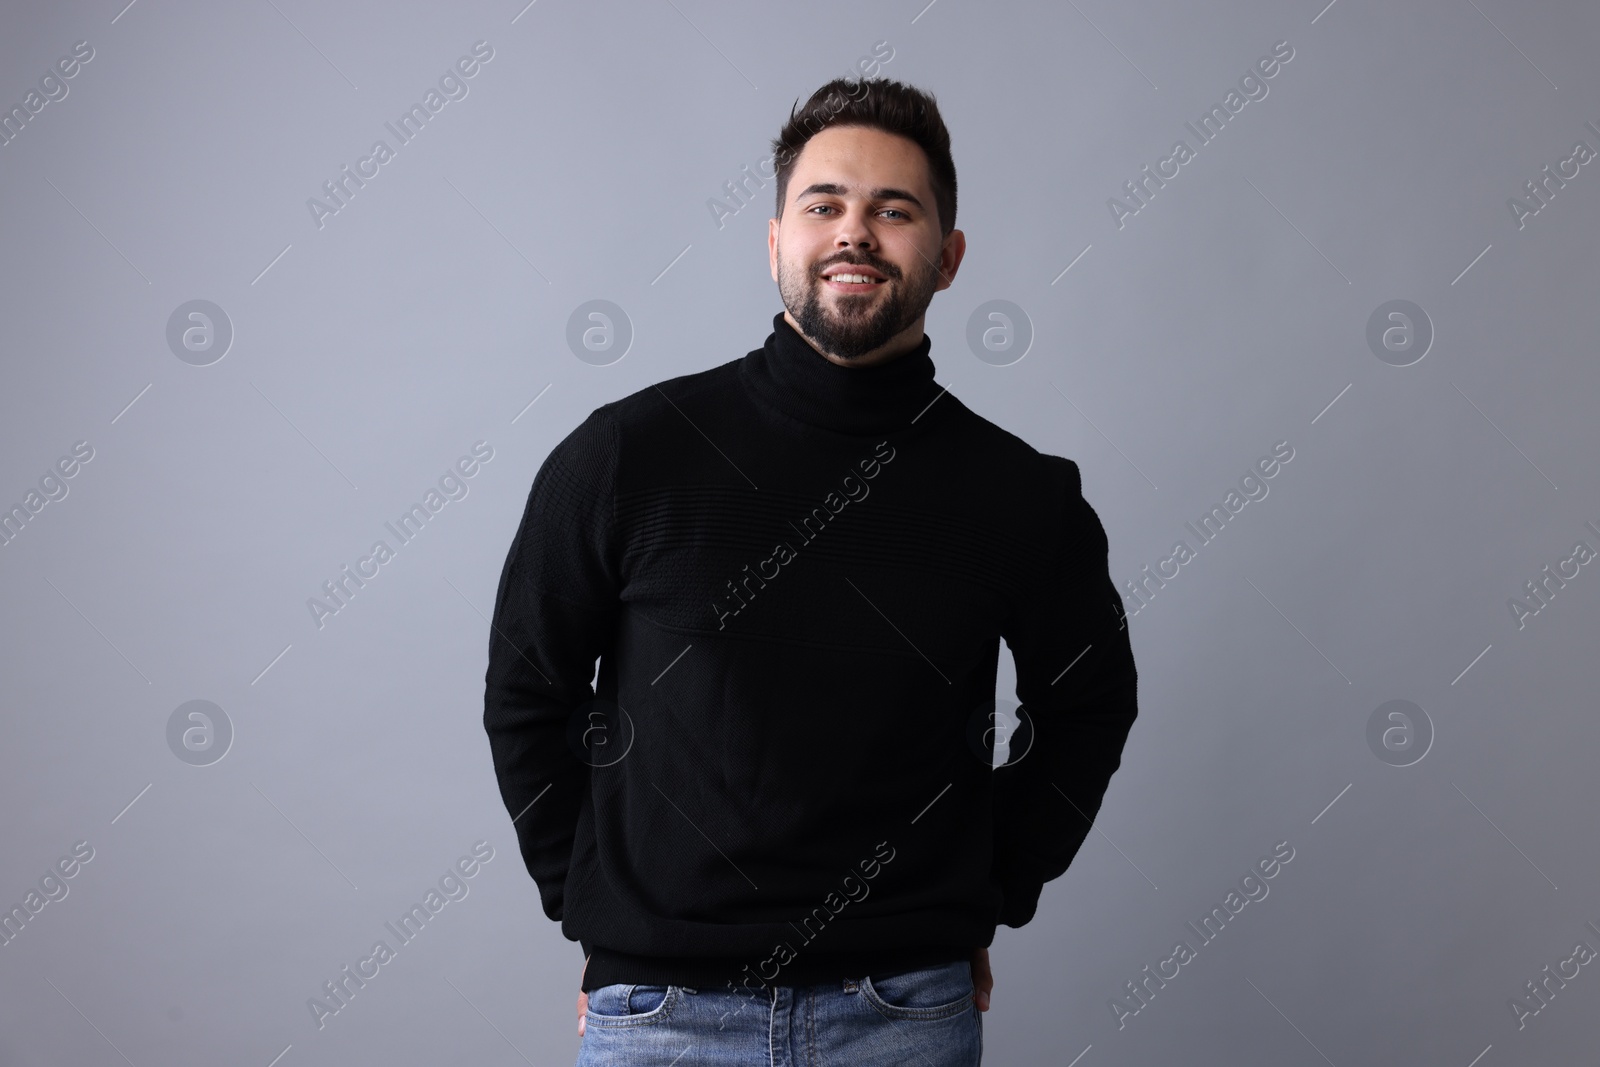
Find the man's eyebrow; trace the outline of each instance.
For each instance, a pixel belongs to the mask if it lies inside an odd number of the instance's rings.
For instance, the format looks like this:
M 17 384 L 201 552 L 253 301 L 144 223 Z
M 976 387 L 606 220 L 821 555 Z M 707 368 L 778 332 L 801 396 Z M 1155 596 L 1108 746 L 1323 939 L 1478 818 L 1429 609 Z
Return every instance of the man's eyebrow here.
M 919 199 L 907 190 L 890 187 L 881 187 L 871 191 L 870 199 L 881 201 L 886 200 L 896 200 L 908 202 L 920 210 L 926 210 Z M 837 183 L 825 182 L 811 184 L 796 195 L 796 202 L 815 194 L 830 195 L 843 195 L 848 192 L 848 188 Z

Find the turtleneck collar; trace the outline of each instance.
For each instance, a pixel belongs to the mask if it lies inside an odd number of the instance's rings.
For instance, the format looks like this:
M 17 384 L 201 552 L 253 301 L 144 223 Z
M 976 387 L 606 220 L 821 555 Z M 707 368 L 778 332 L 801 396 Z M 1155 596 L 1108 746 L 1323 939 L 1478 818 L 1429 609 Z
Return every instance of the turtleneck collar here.
M 925 334 L 918 346 L 888 362 L 868 367 L 842 367 L 825 358 L 778 313 L 773 319 L 774 329 L 762 348 L 750 352 L 741 362 L 740 372 L 759 400 L 802 422 L 836 432 L 866 435 L 905 429 L 942 391 L 934 380 L 935 366 L 929 355 L 932 340 Z

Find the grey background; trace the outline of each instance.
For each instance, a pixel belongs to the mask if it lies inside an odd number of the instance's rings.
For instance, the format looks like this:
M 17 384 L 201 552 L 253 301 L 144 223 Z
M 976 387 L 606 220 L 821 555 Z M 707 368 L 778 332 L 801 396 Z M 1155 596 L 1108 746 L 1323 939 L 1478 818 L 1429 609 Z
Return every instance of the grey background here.
M 9 109 L 80 39 L 95 56 L 0 154 L 1 502 L 9 509 L 80 439 L 95 455 L 0 554 L 5 633 L 0 903 L 10 909 L 80 839 L 95 855 L 0 954 L 0 1064 L 571 1063 L 581 951 L 542 916 L 498 795 L 480 719 L 488 610 L 531 479 L 550 448 L 596 405 L 758 347 L 780 305 L 763 246 L 772 186 L 719 229 L 706 202 L 760 159 L 792 104 L 887 40 L 895 53 L 881 73 L 934 91 L 952 131 L 969 254 L 927 317 L 940 383 L 1043 451 L 1075 458 L 1110 538 L 1113 578 L 1131 581 L 1281 439 L 1296 456 L 1132 621 L 1142 712 L 1092 835 L 1026 929 L 999 931 L 986 1063 L 1557 1064 L 1593 1049 L 1600 980 L 1589 966 L 1520 1031 L 1507 1001 L 1600 924 L 1593 695 L 1600 578 L 1589 565 L 1520 631 L 1506 603 L 1599 523 L 1594 345 L 1599 166 L 1590 164 L 1519 230 L 1506 201 L 1600 124 L 1600 13 L 1593 5 L 1460 2 L 967 4 L 496 4 L 112 3 L 7 10 L 0 45 L 0 104 Z M 306 1004 L 479 839 L 495 854 L 456 900 L 319 1031 Z M 479 39 L 495 51 L 467 88 L 320 230 L 305 205 Z M 480 439 L 495 455 L 420 535 L 319 630 L 305 604 Z M 1281 39 L 1295 55 L 1219 136 L 1119 230 L 1106 204 Z M 1296 850 L 1270 888 L 1120 1030 L 1109 1004 L 1281 840 Z M 218 303 L 236 332 L 226 357 L 201 368 L 178 359 L 164 340 L 169 315 L 194 298 Z M 1036 335 L 1026 358 L 999 368 L 966 348 L 968 316 L 991 298 L 1023 307 Z M 636 332 L 625 358 L 593 367 L 566 347 L 567 317 L 591 298 L 617 302 Z M 1436 335 L 1423 360 L 1395 368 L 1367 347 L 1367 318 L 1393 298 L 1424 308 Z M 1417 703 L 1436 734 L 1420 763 L 1389 766 L 1366 743 L 1372 711 L 1395 698 Z M 167 722 L 190 699 L 220 705 L 236 734 L 223 760 L 196 768 L 168 749 Z

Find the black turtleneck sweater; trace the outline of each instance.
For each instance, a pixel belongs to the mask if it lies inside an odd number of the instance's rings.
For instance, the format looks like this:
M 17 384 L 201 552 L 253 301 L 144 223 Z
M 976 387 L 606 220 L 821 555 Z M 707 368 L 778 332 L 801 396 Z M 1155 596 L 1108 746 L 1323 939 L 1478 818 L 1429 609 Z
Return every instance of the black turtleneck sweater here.
M 500 578 L 489 645 L 484 719 L 501 793 L 546 914 L 590 955 L 582 989 L 622 982 L 713 988 L 798 985 L 962 960 L 991 943 L 997 923 L 1019 928 L 1033 917 L 1043 884 L 1063 873 L 1087 835 L 1136 714 L 1136 670 L 1118 596 L 1108 574 L 1107 539 L 1071 460 L 1044 454 L 973 412 L 935 383 L 930 340 L 884 365 L 846 369 L 821 357 L 778 313 L 764 346 L 717 367 L 664 381 L 595 410 L 554 448 L 537 473 Z M 1002 637 L 1014 656 L 1023 727 L 1010 737 L 1010 763 L 993 768 L 996 660 Z

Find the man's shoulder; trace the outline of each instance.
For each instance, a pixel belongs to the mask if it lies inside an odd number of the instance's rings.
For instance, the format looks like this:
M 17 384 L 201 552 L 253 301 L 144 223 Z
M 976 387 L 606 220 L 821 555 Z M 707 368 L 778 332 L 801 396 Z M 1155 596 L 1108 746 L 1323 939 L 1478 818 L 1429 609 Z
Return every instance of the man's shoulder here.
M 714 402 L 718 397 L 739 386 L 738 377 L 740 357 L 709 368 L 672 377 L 645 386 L 620 398 L 599 406 L 592 415 L 611 422 L 619 431 L 629 433 L 648 432 L 657 420 L 670 417 L 682 421 L 683 405 L 700 406 L 708 399 Z
M 625 441 L 662 440 L 661 429 L 682 424 L 690 409 L 700 411 L 715 410 L 730 388 L 737 388 L 738 359 L 720 365 L 658 381 L 617 399 L 597 406 L 579 421 L 552 450 L 552 454 L 570 462 L 577 456 L 597 458 L 607 464 L 614 463 Z
M 1081 493 L 1081 479 L 1078 465 L 1071 459 L 1041 451 L 1026 440 L 973 410 L 950 393 L 937 402 L 951 402 L 960 412 L 947 422 L 962 439 L 962 447 L 980 460 L 995 482 L 1034 491 L 1060 490 Z

